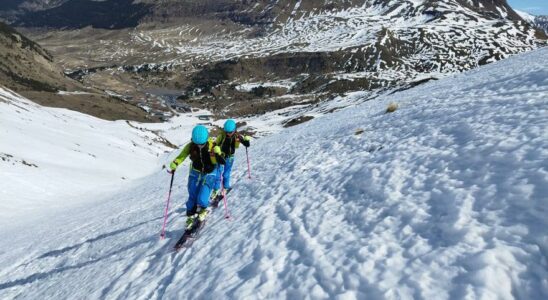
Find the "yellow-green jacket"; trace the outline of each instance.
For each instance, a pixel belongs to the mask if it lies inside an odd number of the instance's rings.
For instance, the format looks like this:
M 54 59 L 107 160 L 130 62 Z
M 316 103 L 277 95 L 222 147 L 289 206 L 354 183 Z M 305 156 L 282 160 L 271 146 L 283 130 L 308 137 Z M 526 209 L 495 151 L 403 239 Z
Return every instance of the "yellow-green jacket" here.
M 215 144 L 220 147 L 221 151 L 225 157 L 234 155 L 236 149 L 239 148 L 241 142 L 244 146 L 249 147 L 249 137 L 245 136 L 245 137 L 236 132 L 232 136 L 228 136 L 223 130 L 217 137 L 215 141 Z
M 220 148 L 215 146 L 214 140 L 210 138 L 204 147 L 200 147 L 192 142 L 187 143 L 180 153 L 173 161 L 170 165 L 171 170 L 174 171 L 189 155 L 192 162 L 191 168 L 199 172 L 204 173 L 209 173 L 213 172 L 215 168 L 218 163 L 224 164 L 224 159 L 219 155 L 221 152 Z

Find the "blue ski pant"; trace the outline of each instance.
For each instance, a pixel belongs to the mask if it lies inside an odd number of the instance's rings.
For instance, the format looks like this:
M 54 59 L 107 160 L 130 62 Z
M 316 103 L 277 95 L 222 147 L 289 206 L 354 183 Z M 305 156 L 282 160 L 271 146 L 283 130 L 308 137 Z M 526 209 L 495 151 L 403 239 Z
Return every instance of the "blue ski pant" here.
M 230 156 L 226 158 L 225 159 L 226 162 L 224 166 L 220 165 L 218 168 L 217 176 L 215 184 L 215 190 L 217 190 L 221 189 L 221 178 L 222 176 L 223 185 L 225 189 L 227 189 L 231 188 L 231 174 L 232 168 L 234 161 L 234 156 Z
M 186 211 L 188 217 L 195 214 L 198 206 L 206 209 L 209 205 L 209 200 L 211 192 L 214 187 L 218 171 L 218 167 L 210 173 L 202 173 L 196 170 L 192 169 L 190 171 L 187 185 L 189 197 L 186 203 Z

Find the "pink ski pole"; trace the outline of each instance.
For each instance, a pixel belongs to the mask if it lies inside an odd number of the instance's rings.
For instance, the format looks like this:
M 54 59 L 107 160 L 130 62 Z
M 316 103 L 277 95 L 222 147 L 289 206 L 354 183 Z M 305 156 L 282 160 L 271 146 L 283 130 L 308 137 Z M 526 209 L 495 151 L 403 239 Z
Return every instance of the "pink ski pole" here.
M 174 179 L 174 172 L 172 172 L 168 196 L 165 208 L 164 219 L 161 234 L 161 239 L 164 239 L 165 237 L 165 231 L 168 215 L 169 206 L 171 193 Z
M 225 217 L 226 219 L 230 219 L 230 215 L 228 210 L 226 196 L 226 191 L 224 187 L 224 178 L 222 172 L 221 175 L 221 186 L 222 190 L 223 200 L 225 211 Z
M 250 166 L 250 162 L 248 152 L 248 147 L 246 147 L 247 164 L 248 166 L 248 178 L 251 179 Z

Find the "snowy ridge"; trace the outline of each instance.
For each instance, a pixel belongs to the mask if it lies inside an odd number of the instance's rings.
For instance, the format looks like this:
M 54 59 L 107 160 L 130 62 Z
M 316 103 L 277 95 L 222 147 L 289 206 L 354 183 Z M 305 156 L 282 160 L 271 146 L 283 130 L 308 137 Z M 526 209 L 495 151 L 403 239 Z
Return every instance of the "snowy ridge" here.
M 515 10 L 520 16 L 521 17 L 526 21 L 530 23 L 534 23 L 535 21 L 536 16 L 533 15 L 527 12 L 518 10 Z
M 0 229 L 0 239 L 3 243 L 0 254 L 0 298 L 49 299 L 81 298 L 182 299 L 264 298 L 269 299 L 462 299 L 543 299 L 548 297 L 547 231 L 548 159 L 548 64 L 537 63 L 548 60 L 548 49 L 541 49 L 472 71 L 391 95 L 328 115 L 253 142 L 251 150 L 253 180 L 246 180 L 245 153 L 241 150 L 236 157 L 235 188 L 228 199 L 234 221 L 225 221 L 222 208 L 213 212 L 202 236 L 187 252 L 176 254 L 168 253 L 184 225 L 184 212 L 181 207 L 186 195 L 187 168 L 178 169 L 166 242 L 158 239 L 169 176 L 163 172 L 137 181 L 133 187 L 80 210 L 49 220 L 41 227 L 22 227 L 15 238 L 7 239 L 10 232 Z M 399 103 L 399 109 L 390 114 L 383 113 L 390 102 Z M 47 237 L 36 244 L 28 240 L 30 235 Z

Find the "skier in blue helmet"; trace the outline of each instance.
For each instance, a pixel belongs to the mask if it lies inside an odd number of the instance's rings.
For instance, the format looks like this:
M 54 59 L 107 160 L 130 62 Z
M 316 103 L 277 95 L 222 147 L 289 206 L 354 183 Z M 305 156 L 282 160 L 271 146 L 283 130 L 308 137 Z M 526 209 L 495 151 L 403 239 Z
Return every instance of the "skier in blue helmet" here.
M 221 155 L 225 160 L 225 165 L 218 167 L 218 174 L 214 190 L 212 196 L 213 199 L 212 206 L 216 207 L 222 196 L 220 192 L 221 188 L 225 189 L 227 193 L 232 189 L 231 182 L 231 172 L 234 161 L 235 150 L 242 144 L 246 147 L 250 147 L 250 137 L 246 135 L 243 136 L 237 132 L 237 125 L 234 119 L 229 119 L 224 122 L 223 131 L 216 137 L 215 143 L 220 149 L 222 153 Z
M 180 154 L 171 162 L 170 167 L 171 173 L 175 172 L 178 166 L 190 155 L 191 163 L 187 187 L 188 189 L 188 199 L 186 203 L 186 212 L 187 216 L 186 229 L 191 230 L 194 226 L 199 225 L 204 221 L 207 216 L 210 196 L 215 184 L 218 171 L 218 166 L 225 163 L 220 147 L 215 146 L 213 139 L 209 137 L 208 129 L 202 125 L 198 125 L 193 128 L 192 133 L 191 141 L 185 145 Z

